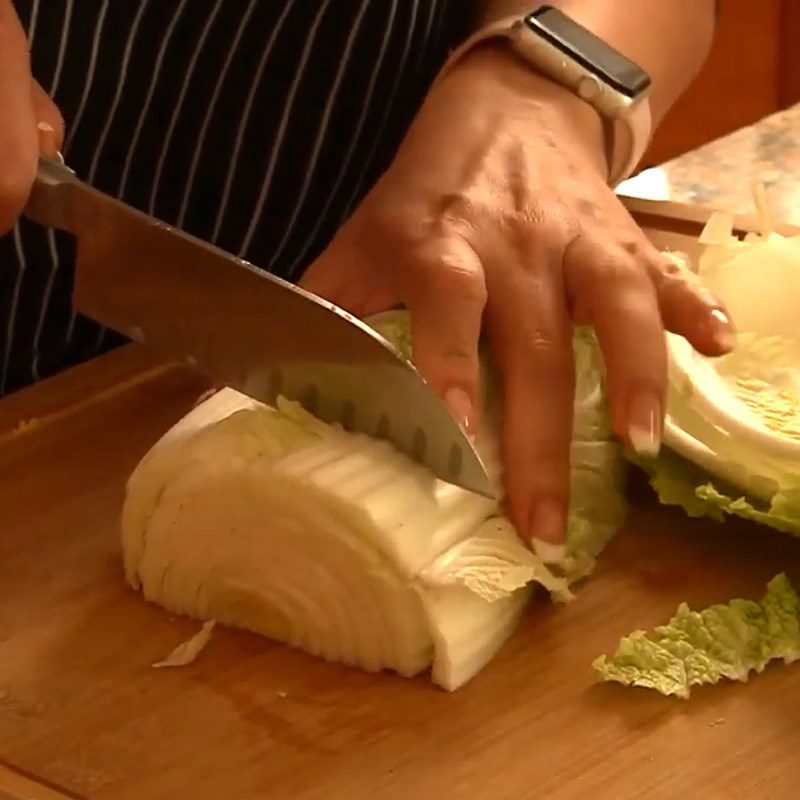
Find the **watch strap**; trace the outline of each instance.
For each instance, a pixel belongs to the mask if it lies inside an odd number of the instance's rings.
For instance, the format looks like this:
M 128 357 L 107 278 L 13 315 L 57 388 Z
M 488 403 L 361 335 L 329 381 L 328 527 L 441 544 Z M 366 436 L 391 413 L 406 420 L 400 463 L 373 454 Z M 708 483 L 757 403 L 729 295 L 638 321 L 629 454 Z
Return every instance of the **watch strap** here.
M 633 104 L 625 116 L 614 118 L 604 116 L 590 101 L 583 98 L 588 104 L 592 105 L 603 120 L 606 143 L 608 170 L 608 183 L 614 186 L 631 175 L 644 154 L 649 143 L 652 130 L 652 119 L 648 97 L 643 97 Z M 521 20 L 516 16 L 495 21 L 475 32 L 455 49 L 451 53 L 434 81 L 434 85 L 439 81 L 466 55 L 480 45 L 495 40 L 505 41 L 510 44 L 513 40 L 515 27 Z M 536 70 L 536 65 L 530 62 L 526 62 L 531 69 Z M 524 59 L 510 47 L 518 59 Z M 572 89 L 564 87 L 578 96 Z M 545 77 L 552 78 L 539 71 Z
M 649 144 L 652 130 L 652 118 L 649 100 L 645 97 L 633 105 L 626 116 L 615 119 L 605 118 L 608 163 L 609 167 L 608 183 L 614 187 L 633 173 L 641 160 Z

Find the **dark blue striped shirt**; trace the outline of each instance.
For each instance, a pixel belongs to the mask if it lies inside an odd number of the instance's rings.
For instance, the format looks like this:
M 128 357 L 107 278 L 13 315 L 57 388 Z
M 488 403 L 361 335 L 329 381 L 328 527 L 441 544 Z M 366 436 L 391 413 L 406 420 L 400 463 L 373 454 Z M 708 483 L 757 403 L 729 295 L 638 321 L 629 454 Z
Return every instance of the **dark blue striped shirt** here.
M 81 178 L 129 203 L 289 279 L 295 279 L 330 238 L 388 164 L 450 44 L 457 10 L 455 0 L 14 0 L 31 42 L 34 75 L 58 103 L 68 125 L 64 157 Z M 74 272 L 72 240 L 23 220 L 0 244 L 0 396 L 114 346 L 120 339 L 70 310 L 70 292 Z

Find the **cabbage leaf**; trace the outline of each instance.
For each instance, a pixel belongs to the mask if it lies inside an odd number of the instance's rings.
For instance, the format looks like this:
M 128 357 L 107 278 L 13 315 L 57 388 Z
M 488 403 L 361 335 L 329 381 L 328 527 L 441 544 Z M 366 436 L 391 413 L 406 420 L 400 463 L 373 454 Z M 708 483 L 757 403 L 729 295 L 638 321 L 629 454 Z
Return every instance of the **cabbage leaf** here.
M 768 500 L 750 497 L 706 472 L 667 448 L 663 448 L 657 459 L 648 461 L 628 456 L 648 473 L 650 484 L 655 491 L 661 504 L 680 506 L 689 516 L 695 518 L 706 517 L 722 523 L 727 516 L 736 516 L 791 535 L 800 536 L 800 478 L 793 481 L 776 490 Z
M 683 603 L 672 619 L 649 634 L 639 630 L 622 639 L 614 657 L 601 656 L 592 663 L 602 680 L 652 689 L 664 694 L 687 699 L 693 687 L 705 684 L 716 684 L 721 680 L 746 681 L 751 672 L 761 673 L 770 661 L 781 659 L 788 664 L 800 658 L 800 599 L 785 574 L 780 574 L 769 582 L 766 595 L 760 603 L 749 600 L 737 599 L 696 612 Z

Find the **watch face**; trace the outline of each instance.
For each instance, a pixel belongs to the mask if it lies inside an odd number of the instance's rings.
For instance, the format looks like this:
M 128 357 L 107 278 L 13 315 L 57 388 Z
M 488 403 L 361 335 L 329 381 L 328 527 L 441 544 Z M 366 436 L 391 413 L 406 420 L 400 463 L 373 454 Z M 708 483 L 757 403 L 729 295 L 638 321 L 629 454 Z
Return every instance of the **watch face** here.
M 555 8 L 543 5 L 525 18 L 525 24 L 534 33 L 544 39 L 617 91 L 631 98 L 635 98 L 650 86 L 650 77 L 636 64 L 611 47 L 598 37 Z

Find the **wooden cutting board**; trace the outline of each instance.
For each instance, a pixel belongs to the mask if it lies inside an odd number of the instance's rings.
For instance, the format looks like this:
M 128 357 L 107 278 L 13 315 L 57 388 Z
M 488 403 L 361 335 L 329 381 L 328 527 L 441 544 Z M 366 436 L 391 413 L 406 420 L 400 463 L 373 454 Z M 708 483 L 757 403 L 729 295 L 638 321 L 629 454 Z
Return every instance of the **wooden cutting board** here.
M 127 347 L 0 402 L 0 798 L 122 800 L 361 800 L 734 800 L 794 800 L 800 791 L 800 667 L 773 666 L 750 683 L 701 688 L 688 703 L 611 685 L 595 685 L 590 662 L 631 630 L 664 622 L 683 600 L 697 607 L 739 596 L 760 597 L 769 578 L 784 569 L 800 584 L 800 541 L 742 524 L 718 525 L 657 507 L 646 492 L 637 492 L 630 524 L 619 534 L 572 605 L 555 607 L 540 597 L 497 658 L 472 682 L 453 695 L 434 688 L 424 676 L 412 681 L 325 664 L 253 635 L 220 628 L 196 663 L 180 670 L 153 670 L 150 665 L 199 628 L 146 603 L 123 583 L 117 525 L 125 478 L 149 446 L 190 407 L 204 387 L 196 377 Z M 20 421 L 39 420 L 13 434 Z

